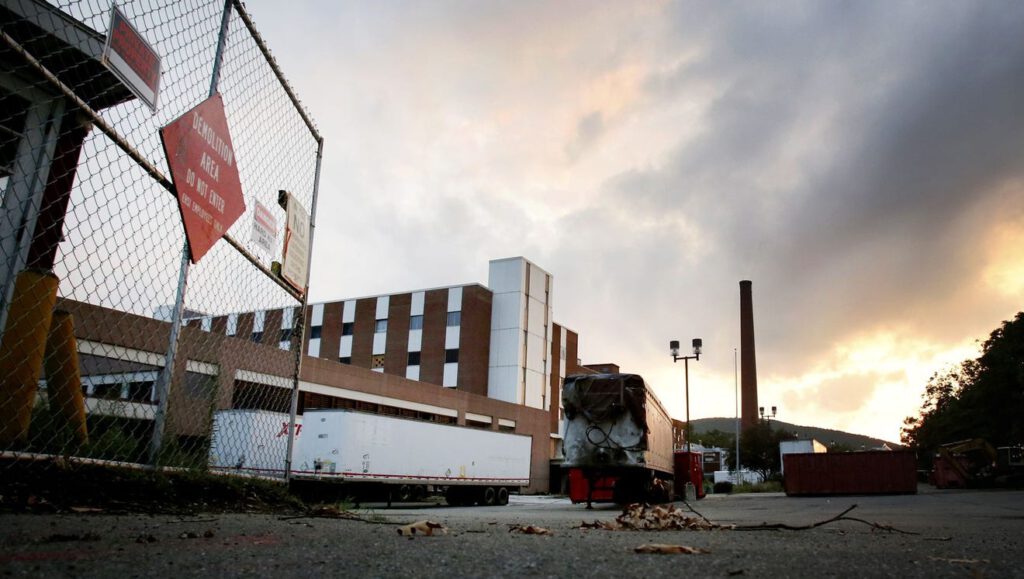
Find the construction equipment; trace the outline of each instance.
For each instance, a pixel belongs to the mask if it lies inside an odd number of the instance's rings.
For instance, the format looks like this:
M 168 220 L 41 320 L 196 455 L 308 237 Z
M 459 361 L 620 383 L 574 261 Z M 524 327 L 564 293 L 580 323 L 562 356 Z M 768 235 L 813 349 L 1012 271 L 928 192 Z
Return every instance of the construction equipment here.
M 938 488 L 963 488 L 990 485 L 997 474 L 998 459 L 996 450 L 984 439 L 975 438 L 945 444 L 940 446 L 934 458 L 930 482 Z
M 1020 446 L 1003 446 L 997 448 L 997 473 L 994 482 L 996 486 L 1017 487 L 1024 486 L 1024 447 Z

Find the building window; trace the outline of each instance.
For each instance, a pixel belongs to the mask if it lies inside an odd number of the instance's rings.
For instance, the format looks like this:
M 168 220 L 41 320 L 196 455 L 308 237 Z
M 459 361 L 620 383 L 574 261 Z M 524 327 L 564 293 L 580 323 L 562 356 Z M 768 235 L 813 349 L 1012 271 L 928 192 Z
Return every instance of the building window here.
M 384 368 L 384 360 L 385 356 L 382 354 L 378 355 L 374 355 L 371 360 L 371 369 Z
M 310 339 L 320 339 L 322 331 L 322 326 L 312 326 L 310 333 Z
M 293 330 L 291 328 L 287 328 L 280 331 L 280 337 L 279 342 L 290 342 L 292 335 Z
M 345 357 L 339 357 L 339 362 L 342 364 L 351 364 L 351 358 L 352 357 L 349 356 Z
M 146 403 L 153 403 L 153 392 L 154 382 L 130 382 L 127 384 L 128 388 L 127 399 L 133 402 Z
M 418 351 L 414 352 L 408 352 L 408 366 L 415 366 L 420 365 L 421 352 Z
M 95 385 L 92 396 L 96 398 L 115 400 L 118 400 L 122 398 L 122 384 L 117 382 L 101 384 Z
M 251 336 L 251 341 L 255 343 L 260 343 L 262 340 L 263 333 L 264 332 L 261 331 L 257 332 L 253 332 Z
M 375 333 L 385 333 L 387 330 L 387 319 L 376 320 L 375 327 Z
M 349 336 L 353 335 L 354 323 L 349 322 L 342 324 L 342 336 Z
M 411 316 L 409 330 L 421 330 L 423 327 L 423 315 L 415 315 Z
M 455 311 L 453 312 L 448 312 L 447 317 L 447 327 L 455 327 L 460 326 L 461 322 L 461 311 Z
M 457 363 L 459 356 L 459 349 L 445 349 L 445 363 Z

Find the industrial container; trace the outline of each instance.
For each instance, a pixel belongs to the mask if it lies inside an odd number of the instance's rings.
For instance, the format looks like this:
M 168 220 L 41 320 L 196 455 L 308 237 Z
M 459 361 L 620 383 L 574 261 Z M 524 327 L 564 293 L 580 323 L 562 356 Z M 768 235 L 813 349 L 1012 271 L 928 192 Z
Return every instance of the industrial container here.
M 209 466 L 214 470 L 243 472 L 249 474 L 283 477 L 285 472 L 288 435 L 290 419 L 288 414 L 259 410 L 226 410 L 214 412 L 209 459 Z M 296 441 L 302 437 L 302 416 L 296 417 Z
M 333 480 L 338 482 L 403 486 L 426 485 L 446 487 L 446 496 L 451 504 L 507 504 L 509 492 L 529 485 L 532 439 L 528 436 L 343 410 L 306 410 L 302 436 L 295 448 L 292 474 L 295 479 Z
M 704 488 L 703 453 L 694 451 L 674 451 L 674 483 L 676 496 L 685 498 L 685 484 L 689 482 L 694 485 L 697 500 L 705 497 L 706 493 Z
M 615 477 L 615 501 L 622 503 L 638 501 L 663 501 L 669 499 L 673 470 L 671 418 L 641 376 L 633 374 L 589 374 L 566 376 L 562 390 L 562 403 L 564 411 L 563 467 L 582 469 L 587 478 Z
M 814 453 L 786 454 L 783 458 L 785 470 L 784 488 L 787 495 L 898 494 L 911 494 L 917 492 L 916 458 L 914 451 L 866 451 L 843 453 Z

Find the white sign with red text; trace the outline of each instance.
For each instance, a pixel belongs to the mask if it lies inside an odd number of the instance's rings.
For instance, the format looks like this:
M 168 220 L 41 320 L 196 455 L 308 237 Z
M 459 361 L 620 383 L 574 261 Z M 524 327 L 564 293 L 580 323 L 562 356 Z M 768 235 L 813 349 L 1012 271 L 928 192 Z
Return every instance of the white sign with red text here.
M 310 218 L 309 214 L 302 205 L 292 194 L 287 193 L 287 214 L 284 247 L 282 262 L 282 277 L 300 292 L 306 292 L 308 273 L 310 229 Z
M 256 200 L 255 204 L 253 225 L 251 237 L 253 243 L 270 255 L 274 255 L 274 248 L 277 237 L 278 229 L 277 217 L 266 207 Z

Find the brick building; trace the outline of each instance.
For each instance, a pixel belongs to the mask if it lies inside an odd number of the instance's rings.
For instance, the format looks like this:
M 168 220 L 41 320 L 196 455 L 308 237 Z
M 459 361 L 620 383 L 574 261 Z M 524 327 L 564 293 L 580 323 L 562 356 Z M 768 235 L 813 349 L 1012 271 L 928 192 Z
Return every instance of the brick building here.
M 302 349 L 306 356 L 340 363 L 547 411 L 558 405 L 560 384 L 566 373 L 582 371 L 577 358 L 578 334 L 552 321 L 552 276 L 523 257 L 491 260 L 488 286 L 469 284 L 309 304 Z M 207 331 L 250 340 L 256 343 L 290 349 L 296 323 L 296 307 L 216 316 L 193 316 L 185 324 Z
M 309 304 L 302 346 L 303 357 L 298 412 L 311 408 L 344 408 L 530 435 L 533 439 L 530 492 L 548 492 L 560 458 L 560 387 L 566 374 L 594 371 L 579 365 L 577 333 L 552 321 L 553 276 L 522 257 L 490 261 L 488 287 L 477 283 Z M 290 349 L 296 333 L 296 307 L 216 316 L 193 314 L 183 329 L 173 382 L 185 386 L 171 390 L 168 433 L 179 438 L 200 438 L 210 433 L 210 398 L 214 410 L 245 409 L 288 413 L 292 386 Z M 152 417 L 152 388 L 161 367 L 170 325 L 155 319 L 118 314 L 116 326 L 109 323 L 111 310 L 71 301 L 61 306 L 74 312 L 90 412 Z

